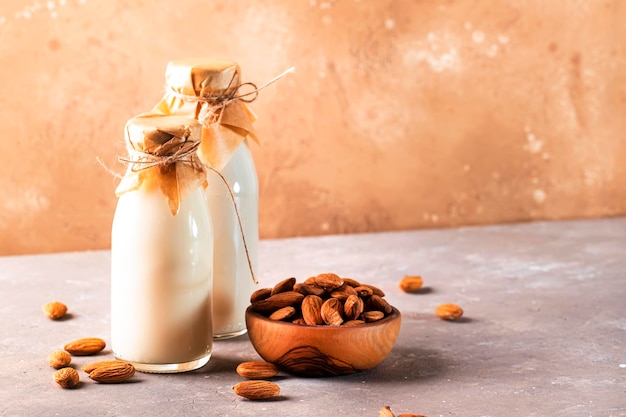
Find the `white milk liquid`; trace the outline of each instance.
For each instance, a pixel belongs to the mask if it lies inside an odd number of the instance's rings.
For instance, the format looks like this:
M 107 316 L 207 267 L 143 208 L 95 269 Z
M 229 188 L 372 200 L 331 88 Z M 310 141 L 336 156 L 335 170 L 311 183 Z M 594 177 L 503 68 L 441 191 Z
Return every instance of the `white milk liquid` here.
M 112 226 L 111 277 L 111 346 L 116 358 L 133 363 L 138 370 L 150 372 L 180 372 L 199 368 L 208 362 L 212 349 L 212 308 L 211 304 L 213 239 L 211 220 L 202 187 L 198 189 L 184 199 L 176 216 L 171 215 L 165 196 L 155 187 L 145 182 L 141 189 L 123 194 L 119 199 Z
M 245 310 L 250 303 L 250 296 L 255 288 L 251 275 L 235 211 L 227 189 L 216 173 L 208 172 L 209 185 L 206 192 L 214 229 L 214 247 L 213 292 L 214 296 L 213 317 L 213 325 L 214 337 L 219 338 L 233 337 L 246 332 Z M 243 226 L 246 242 L 253 267 L 256 274 L 258 236 L 258 181 L 252 156 L 247 144 L 241 144 L 221 173 L 225 177 L 233 191 Z

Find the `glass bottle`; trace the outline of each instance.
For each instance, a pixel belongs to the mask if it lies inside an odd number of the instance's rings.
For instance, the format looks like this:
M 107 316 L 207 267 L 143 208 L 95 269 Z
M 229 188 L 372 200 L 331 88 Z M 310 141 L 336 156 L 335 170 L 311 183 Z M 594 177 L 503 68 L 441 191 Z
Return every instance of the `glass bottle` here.
M 213 236 L 211 220 L 203 188 L 206 184 L 206 172 L 195 156 L 201 133 L 201 127 L 197 120 L 175 116 L 145 115 L 133 118 L 126 124 L 126 143 L 129 154 L 127 172 L 116 191 L 119 196 L 112 227 L 111 260 L 111 346 L 116 358 L 130 362 L 140 371 L 165 373 L 187 371 L 199 368 L 208 362 L 212 351 L 212 264 Z
M 244 101 L 237 98 L 242 93 L 239 88 L 241 84 L 239 65 L 230 61 L 196 58 L 169 62 L 166 71 L 166 94 L 153 110 L 155 112 L 193 117 L 201 121 L 203 125 L 202 139 L 198 154 L 200 159 L 223 175 L 234 195 L 245 238 L 245 246 L 234 207 L 227 189 L 217 174 L 209 172 L 206 192 L 214 228 L 214 280 L 213 329 L 215 338 L 227 338 L 246 333 L 245 310 L 255 286 L 247 256 L 254 270 L 257 265 L 258 229 L 258 181 L 255 167 L 248 143 L 249 137 L 256 139 L 252 126 L 255 117 Z

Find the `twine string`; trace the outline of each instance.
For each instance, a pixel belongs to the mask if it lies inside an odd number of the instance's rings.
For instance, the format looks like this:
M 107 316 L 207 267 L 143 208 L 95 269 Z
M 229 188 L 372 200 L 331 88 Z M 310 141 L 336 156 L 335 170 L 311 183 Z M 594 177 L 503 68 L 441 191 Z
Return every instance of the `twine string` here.
M 234 101 L 241 101 L 245 103 L 250 103 L 256 100 L 260 91 L 289 74 L 295 72 L 295 67 L 290 67 L 259 87 L 255 84 L 251 82 L 240 83 L 236 86 L 232 86 L 237 73 L 234 74 L 224 92 L 220 94 L 210 94 L 201 96 L 184 94 L 177 91 L 172 87 L 168 85 L 166 89 L 168 93 L 184 101 L 202 103 L 198 119 L 203 125 L 208 126 L 213 123 L 220 122 L 222 113 L 220 111 Z M 240 90 L 245 87 L 252 87 L 251 91 L 241 93 Z

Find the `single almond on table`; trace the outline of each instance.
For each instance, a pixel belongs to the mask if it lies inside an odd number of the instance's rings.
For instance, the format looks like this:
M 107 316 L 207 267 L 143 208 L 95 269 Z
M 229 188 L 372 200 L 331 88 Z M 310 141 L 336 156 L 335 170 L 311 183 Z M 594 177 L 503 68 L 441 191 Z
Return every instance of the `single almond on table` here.
M 321 325 L 325 323 L 321 315 L 321 309 L 324 302 L 321 298 L 315 295 L 309 295 L 304 298 L 301 306 L 302 314 L 304 320 L 306 324 L 313 325 Z
M 463 311 L 461 307 L 455 304 L 450 303 L 446 304 L 442 304 L 435 308 L 435 314 L 441 318 L 447 320 L 455 320 L 459 318 L 463 315 Z
M 132 364 L 121 361 L 116 361 L 117 363 L 106 364 L 98 366 L 89 373 L 89 377 L 93 380 L 102 383 L 117 383 L 125 381 L 130 378 L 135 374 L 135 369 Z
M 343 312 L 343 306 L 340 300 L 333 298 L 329 298 L 322 304 L 321 311 L 321 316 L 326 324 L 336 326 L 340 326 L 344 321 L 342 316 Z
M 65 367 L 56 371 L 53 376 L 53 380 L 63 388 L 72 388 L 76 386 L 79 382 L 79 376 L 78 372 L 74 369 L 69 367 Z
M 379 417 L 395 417 L 389 406 L 385 406 L 381 408 L 379 415 Z
M 233 388 L 235 394 L 253 400 L 262 400 L 277 397 L 280 393 L 280 387 L 276 384 L 270 381 L 260 380 L 254 380 L 252 381 L 246 381 L 236 384 Z
M 248 362 L 244 362 L 238 365 L 236 372 L 241 376 L 245 378 L 258 380 L 259 379 L 265 379 L 270 378 L 277 375 L 279 372 L 278 368 L 274 365 L 272 363 L 259 361 L 252 361 Z
M 406 276 L 399 282 L 399 286 L 402 291 L 410 293 L 418 291 L 423 285 L 423 279 L 419 276 Z
M 54 320 L 60 319 L 60 318 L 64 317 L 68 309 L 66 305 L 57 301 L 53 301 L 55 302 L 50 302 L 44 305 L 42 308 L 45 314 L 50 318 Z
M 92 337 L 86 338 L 78 339 L 68 343 L 64 346 L 64 350 L 68 352 L 73 355 L 80 356 L 90 355 L 99 352 L 103 350 L 107 343 L 103 339 Z
M 47 359 L 50 366 L 56 369 L 59 369 L 65 367 L 71 363 L 71 357 L 69 353 L 65 351 L 61 350 L 53 352 L 49 355 Z
M 94 370 L 99 367 L 106 366 L 110 366 L 120 364 L 125 364 L 126 362 L 118 360 L 102 360 L 104 361 L 99 361 L 90 363 L 83 366 L 82 367 L 81 369 L 88 374 L 92 372 Z
M 396 416 L 399 417 L 427 417 L 427 416 L 419 414 L 406 413 Z

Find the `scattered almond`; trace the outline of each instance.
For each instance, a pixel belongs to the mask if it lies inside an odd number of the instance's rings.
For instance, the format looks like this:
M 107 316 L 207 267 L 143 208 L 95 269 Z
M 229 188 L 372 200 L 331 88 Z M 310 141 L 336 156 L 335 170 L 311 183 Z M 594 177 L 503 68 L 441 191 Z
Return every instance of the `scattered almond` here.
M 71 363 L 71 357 L 69 353 L 61 350 L 62 351 L 57 351 L 53 352 L 49 355 L 47 359 L 50 366 L 56 369 L 59 369 L 65 367 Z
M 117 363 L 102 364 L 96 367 L 89 373 L 89 377 L 93 380 L 102 383 L 117 383 L 125 381 L 130 378 L 135 374 L 135 369 L 132 364 L 121 361 L 113 361 Z
M 395 417 L 389 406 L 385 406 L 381 408 L 379 415 L 379 417 Z
M 418 291 L 423 285 L 423 279 L 419 276 L 406 276 L 399 282 L 399 286 L 402 291 L 410 293 Z
M 463 311 L 461 307 L 455 304 L 450 303 L 446 304 L 442 304 L 435 308 L 435 314 L 441 318 L 447 320 L 455 320 L 459 318 L 463 315 Z
M 103 339 L 92 337 L 75 340 L 69 343 L 64 346 L 64 350 L 75 356 L 81 356 L 90 355 L 102 351 L 106 345 L 106 343 Z
M 253 400 L 262 400 L 277 397 L 280 393 L 280 387 L 276 384 L 270 381 L 258 380 L 254 380 L 252 381 L 246 381 L 236 384 L 233 388 L 235 394 Z
M 64 317 L 68 309 L 66 305 L 57 301 L 53 301 L 55 302 L 50 302 L 44 305 L 42 309 L 46 315 L 50 318 L 54 320 L 60 319 L 60 318 Z
M 119 364 L 127 362 L 125 362 L 118 360 L 103 360 L 105 361 L 100 361 L 94 362 L 84 365 L 81 369 L 88 374 L 92 372 L 94 370 L 99 367 L 106 366 L 110 366 Z
M 265 379 L 270 378 L 276 376 L 279 372 L 278 368 L 271 363 L 258 361 L 258 362 L 250 361 L 252 362 L 244 362 L 238 365 L 236 372 L 241 376 L 245 378 L 258 380 L 259 379 Z
M 79 382 L 79 374 L 75 369 L 68 367 L 57 370 L 54 374 L 52 379 L 63 388 L 72 388 L 76 386 Z

